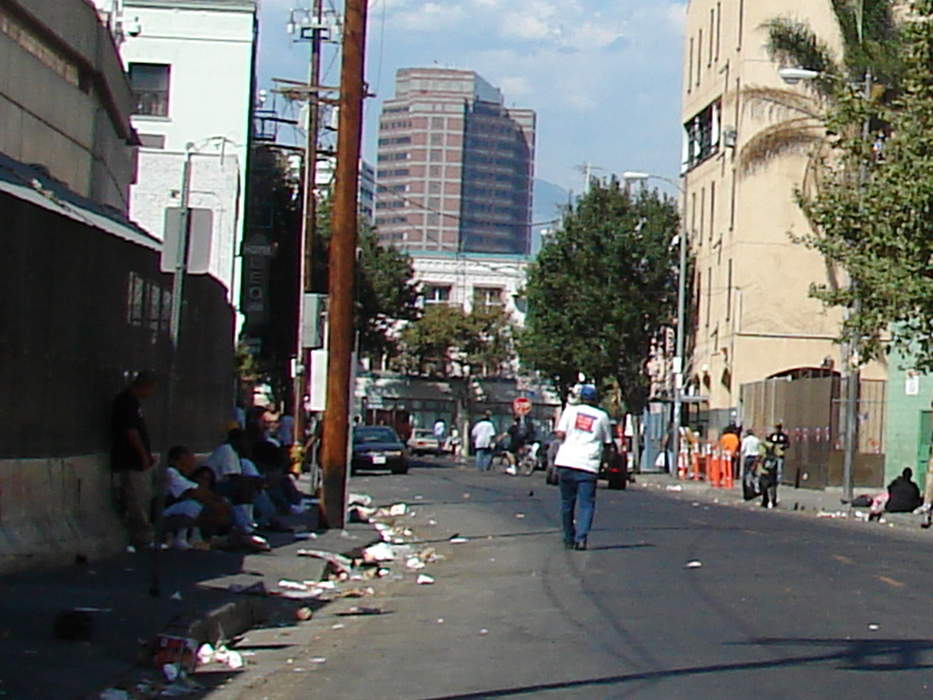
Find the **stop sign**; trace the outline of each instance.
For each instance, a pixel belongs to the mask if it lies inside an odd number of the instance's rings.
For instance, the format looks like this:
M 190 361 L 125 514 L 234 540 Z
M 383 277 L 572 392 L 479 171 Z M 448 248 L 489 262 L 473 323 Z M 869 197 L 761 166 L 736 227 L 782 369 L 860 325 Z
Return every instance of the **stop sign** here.
M 513 400 L 512 406 L 514 414 L 520 416 L 526 416 L 532 411 L 532 404 L 529 398 L 522 397 L 518 397 Z

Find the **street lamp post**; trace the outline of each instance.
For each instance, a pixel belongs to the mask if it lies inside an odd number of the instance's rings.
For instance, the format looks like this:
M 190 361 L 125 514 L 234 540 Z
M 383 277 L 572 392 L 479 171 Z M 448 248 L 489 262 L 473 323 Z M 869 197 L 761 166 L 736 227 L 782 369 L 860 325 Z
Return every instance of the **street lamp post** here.
M 641 172 L 627 171 L 621 176 L 625 182 L 645 182 L 650 179 L 661 180 L 677 188 L 681 195 L 681 220 L 680 225 L 677 310 L 675 355 L 673 367 L 674 391 L 674 409 L 671 444 L 673 463 L 669 465 L 670 472 L 674 474 L 676 461 L 680 452 L 680 431 L 682 419 L 685 339 L 686 293 L 687 243 L 687 229 L 686 224 L 687 208 L 686 175 L 682 175 L 683 185 L 667 177 Z
M 847 342 L 845 346 L 844 370 L 845 374 L 844 423 L 843 460 L 843 501 L 851 503 L 854 493 L 854 466 L 858 443 L 858 410 L 860 379 L 860 363 L 857 357 L 857 349 L 854 342 Z M 794 85 L 802 80 L 806 81 L 815 80 L 821 77 L 821 73 L 813 70 L 797 68 L 780 68 L 778 74 L 787 84 Z M 872 71 L 867 70 L 862 85 L 855 85 L 863 91 L 864 100 L 871 100 L 873 85 Z M 860 164 L 858 182 L 861 193 L 868 177 L 866 163 Z M 867 141 L 870 137 L 871 117 L 867 116 L 862 125 L 862 138 Z M 856 296 L 850 314 L 857 314 L 861 308 L 859 300 Z M 850 284 L 855 286 L 857 280 L 850 280 Z

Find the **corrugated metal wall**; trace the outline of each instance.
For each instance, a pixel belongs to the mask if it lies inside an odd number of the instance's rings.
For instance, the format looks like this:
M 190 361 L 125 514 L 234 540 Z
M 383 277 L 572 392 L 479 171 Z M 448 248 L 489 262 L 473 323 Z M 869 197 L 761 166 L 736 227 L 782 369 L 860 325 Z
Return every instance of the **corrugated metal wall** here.
M 105 453 L 109 450 L 109 413 L 112 397 L 124 386 L 127 375 L 146 368 L 166 377 L 169 365 L 168 308 L 171 297 L 171 276 L 160 273 L 158 253 L 0 193 L 0 233 L 4 254 L 0 263 L 0 402 L 4 418 L 0 423 L 0 458 L 53 457 Z M 189 276 L 178 368 L 178 388 L 171 411 L 167 410 L 165 381 L 144 408 L 157 450 L 178 441 L 205 450 L 220 441 L 233 403 L 233 315 L 221 285 L 211 277 Z

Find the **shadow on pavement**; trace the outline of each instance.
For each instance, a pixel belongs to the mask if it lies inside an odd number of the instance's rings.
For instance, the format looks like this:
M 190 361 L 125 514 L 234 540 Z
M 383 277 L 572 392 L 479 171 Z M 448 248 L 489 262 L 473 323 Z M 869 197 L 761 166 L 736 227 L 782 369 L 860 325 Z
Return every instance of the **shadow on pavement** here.
M 929 669 L 933 664 L 921 663 L 921 657 L 933 650 L 933 640 L 906 639 L 758 639 L 736 644 L 747 645 L 828 647 L 825 653 L 749 662 L 726 663 L 622 674 L 574 681 L 547 683 L 510 688 L 490 689 L 468 693 L 433 697 L 426 700 L 467 700 L 522 695 L 531 693 L 573 689 L 591 688 L 643 681 L 658 681 L 680 677 L 762 670 L 835 662 L 842 663 L 837 668 L 856 671 L 896 671 Z M 881 663 L 888 658 L 896 659 L 894 663 Z

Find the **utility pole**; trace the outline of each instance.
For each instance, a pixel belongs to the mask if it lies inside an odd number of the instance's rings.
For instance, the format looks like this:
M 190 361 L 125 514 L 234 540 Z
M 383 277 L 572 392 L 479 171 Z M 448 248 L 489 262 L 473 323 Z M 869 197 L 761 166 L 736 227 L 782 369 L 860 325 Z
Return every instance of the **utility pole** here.
M 357 207 L 360 151 L 362 134 L 363 101 L 365 97 L 364 68 L 367 0 L 346 0 L 345 9 L 342 56 L 339 124 L 329 263 L 328 377 L 322 453 L 324 514 L 329 527 L 342 529 L 345 525 L 347 472 L 352 361 L 354 346 L 353 314 L 357 235 Z
M 296 372 L 293 389 L 293 412 L 296 439 L 303 437 L 305 428 L 303 398 L 306 384 L 305 380 L 309 359 L 304 340 L 304 314 L 305 294 L 313 292 L 313 250 L 316 233 L 317 200 L 316 191 L 316 179 L 320 124 L 320 111 L 318 107 L 318 93 L 314 91 L 320 83 L 323 36 L 322 22 L 323 18 L 323 0 L 314 0 L 309 76 L 308 109 L 308 121 L 303 189 L 303 216 L 298 245 L 299 269 L 296 368 L 303 367 L 306 372 Z

